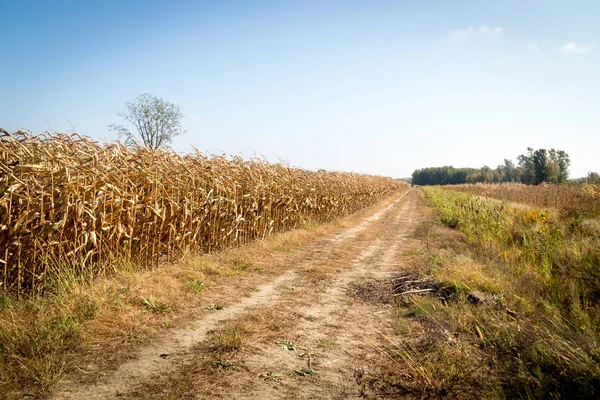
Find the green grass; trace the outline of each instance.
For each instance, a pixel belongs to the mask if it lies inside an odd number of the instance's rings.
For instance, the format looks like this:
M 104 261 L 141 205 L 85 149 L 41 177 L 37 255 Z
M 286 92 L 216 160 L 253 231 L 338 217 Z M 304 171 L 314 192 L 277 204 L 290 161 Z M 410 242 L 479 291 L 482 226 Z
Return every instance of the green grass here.
M 197 280 L 187 280 L 185 283 L 185 288 L 189 290 L 196 293 L 201 293 L 205 290 L 204 283 L 202 280 L 195 279 Z
M 166 304 L 161 302 L 155 301 L 146 298 L 142 298 L 144 299 L 141 299 L 141 304 L 147 311 L 155 313 L 163 313 L 168 312 L 170 307 Z
M 535 208 L 515 207 L 463 193 L 432 187 L 423 189 L 444 227 L 433 224 L 427 231 L 428 254 L 423 257 L 422 273 L 436 276 L 441 281 L 454 287 L 459 296 L 445 307 L 436 307 L 420 300 L 411 307 L 414 317 L 429 321 L 457 335 L 461 341 L 480 350 L 491 366 L 488 372 L 498 383 L 489 387 L 490 393 L 499 388 L 498 396 L 509 398 L 597 398 L 600 394 L 600 239 L 594 235 L 580 221 L 586 218 L 576 215 L 561 215 Z M 490 300 L 478 305 L 470 304 L 468 294 L 475 290 L 485 293 Z M 499 375 L 492 375 L 493 370 L 499 371 Z
M 234 323 L 233 325 L 228 325 L 213 332 L 212 331 L 212 336 L 214 344 L 214 350 L 219 353 L 227 353 L 244 350 L 244 342 L 248 333 L 243 325 Z

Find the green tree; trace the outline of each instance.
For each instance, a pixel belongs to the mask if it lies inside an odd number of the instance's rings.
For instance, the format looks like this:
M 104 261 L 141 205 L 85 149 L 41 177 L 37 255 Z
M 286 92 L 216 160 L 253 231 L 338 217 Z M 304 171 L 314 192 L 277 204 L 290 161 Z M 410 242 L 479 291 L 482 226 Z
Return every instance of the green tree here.
M 517 181 L 516 176 L 516 168 L 514 164 L 511 160 L 507 159 L 504 159 L 504 165 L 499 166 L 499 170 L 503 171 L 502 172 L 502 176 L 501 181 L 506 182 L 513 182 Z
M 586 178 L 586 182 L 592 184 L 600 184 L 600 174 L 596 173 L 598 172 L 593 172 L 589 171 L 587 176 Z
M 533 164 L 534 168 L 535 184 L 540 184 L 548 181 L 548 155 L 546 149 L 539 149 L 534 151 L 533 156 Z
M 162 147 L 170 143 L 173 138 L 184 133 L 181 126 L 181 120 L 184 116 L 180 111 L 179 106 L 147 93 L 140 95 L 132 101 L 126 103 L 126 111 L 117 115 L 123 119 L 125 125 L 121 124 L 115 124 L 109 125 L 110 129 L 117 132 L 120 137 L 124 138 L 126 144 L 135 145 L 142 145 L 151 148 L 157 148 Z M 133 130 L 129 127 L 126 125 L 133 126 Z
M 413 183 L 420 185 L 446 185 L 466 183 L 478 183 L 521 182 L 527 184 L 539 184 L 543 182 L 558 183 L 565 183 L 568 179 L 570 160 L 568 154 L 561 150 L 552 149 L 548 151 L 544 149 L 535 150 L 527 147 L 527 153 L 518 156 L 518 167 L 510 159 L 504 159 L 504 164 L 499 165 L 496 169 L 492 169 L 487 165 L 479 169 L 471 168 L 456 168 L 452 166 L 434 167 L 415 170 L 413 174 Z
M 549 173 L 551 177 L 551 181 L 554 183 L 565 183 L 568 179 L 569 175 L 570 159 L 568 155 L 565 151 L 552 149 L 549 152 Z
M 527 184 L 535 184 L 536 182 L 534 163 L 534 152 L 533 148 L 529 147 L 527 149 L 527 153 L 518 156 L 518 162 L 521 169 L 521 182 Z

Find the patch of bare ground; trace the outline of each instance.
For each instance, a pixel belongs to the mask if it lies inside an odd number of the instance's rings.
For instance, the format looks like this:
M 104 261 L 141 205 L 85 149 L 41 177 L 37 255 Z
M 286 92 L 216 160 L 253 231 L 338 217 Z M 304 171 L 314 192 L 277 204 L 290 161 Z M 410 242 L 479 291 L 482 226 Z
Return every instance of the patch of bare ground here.
M 169 293 L 160 290 L 150 300 L 142 294 L 134 295 L 147 301 L 143 306 L 151 312 L 128 316 L 122 312 L 111 315 L 126 319 L 142 316 L 153 322 L 141 326 L 132 321 L 116 321 L 114 331 L 110 330 L 111 323 L 98 318 L 90 327 L 90 336 L 83 351 L 73 355 L 72 364 L 77 364 L 51 392 L 51 398 L 138 398 L 142 396 L 152 398 L 203 398 L 207 396 L 244 397 L 249 393 L 236 375 L 247 375 L 250 381 L 280 383 L 288 380 L 274 378 L 268 371 L 258 372 L 255 377 L 252 356 L 261 354 L 261 348 L 274 347 L 278 356 L 283 352 L 277 342 L 298 343 L 287 353 L 294 355 L 305 353 L 303 362 L 315 366 L 323 363 L 308 350 L 315 346 L 303 338 L 320 329 L 319 322 L 336 313 L 336 304 L 342 311 L 349 308 L 346 290 L 351 281 L 369 273 L 371 258 L 393 264 L 397 250 L 392 237 L 400 238 L 395 229 L 390 229 L 387 240 L 374 240 L 389 226 L 401 221 L 397 214 L 413 203 L 410 196 L 391 200 L 345 221 L 310 230 L 280 235 L 272 240 L 214 255 L 190 259 L 189 264 L 201 262 L 201 267 L 192 265 L 180 267 L 183 275 L 200 269 L 203 279 L 185 279 L 187 291 L 200 290 L 201 296 L 185 298 L 193 304 L 176 303 L 176 297 L 182 286 L 168 283 L 174 269 L 166 268 L 148 273 L 146 282 L 137 281 L 133 292 L 149 292 L 147 281 L 153 282 L 152 289 L 159 289 L 164 278 Z M 133 344 L 123 337 L 124 325 L 139 333 Z M 329 341 L 325 332 L 319 332 L 320 338 L 314 338 L 322 345 Z M 340 325 L 342 317 L 330 320 L 327 325 Z M 303 382 L 293 369 L 292 380 Z M 217 388 L 231 385 L 229 390 Z M 311 373 L 305 371 L 308 379 L 312 378 Z M 257 377 L 264 372 L 265 379 Z

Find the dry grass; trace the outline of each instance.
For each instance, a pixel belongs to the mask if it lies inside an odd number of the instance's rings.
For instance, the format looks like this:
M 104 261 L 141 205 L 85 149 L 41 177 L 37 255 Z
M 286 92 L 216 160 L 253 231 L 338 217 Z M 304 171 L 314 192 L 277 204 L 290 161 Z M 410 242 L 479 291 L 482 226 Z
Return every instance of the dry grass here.
M 521 398 L 535 399 L 562 398 L 597 399 L 600 379 L 597 286 L 598 254 L 599 237 L 591 226 L 577 223 L 578 214 L 505 204 L 462 193 L 454 193 L 450 187 L 442 188 L 425 188 L 420 193 L 427 196 L 422 212 L 427 215 L 416 232 L 423 245 L 419 251 L 407 252 L 412 280 L 432 289 L 396 297 L 396 335 L 386 336 L 377 349 L 388 358 L 364 379 L 368 387 L 387 395 L 411 398 L 503 399 Z M 449 288 L 453 296 L 439 295 L 438 286 Z
M 417 298 L 410 307 L 413 314 L 443 332 L 449 332 L 454 344 L 470 348 L 475 360 L 487 360 L 482 370 L 491 385 L 489 398 L 597 398 L 600 379 L 600 365 L 598 361 L 598 265 L 598 236 L 590 236 L 574 221 L 578 217 L 571 214 L 558 216 L 553 212 L 525 207 L 516 207 L 445 189 L 426 188 L 426 192 L 437 212 L 437 219 L 450 228 L 433 221 L 424 229 L 423 238 L 427 249 L 419 268 L 421 273 L 431 275 L 454 288 L 458 295 L 452 301 L 444 302 L 429 298 Z
M 489 184 L 477 183 L 479 184 L 472 184 L 452 185 L 449 190 L 465 192 L 477 195 L 496 199 L 522 203 L 537 207 L 546 208 L 553 208 L 560 211 L 565 211 L 569 213 L 582 213 L 592 216 L 598 216 L 600 213 L 600 185 L 585 184 L 559 185 L 543 184 L 538 186 L 515 183 Z
M 48 134 L 36 136 L 23 133 L 10 134 L 0 129 L 0 285 L 3 290 L 36 293 L 43 291 L 52 277 L 68 272 L 78 279 L 88 279 L 114 269 L 116 265 L 128 264 L 140 268 L 157 265 L 161 259 L 169 261 L 185 252 L 211 251 L 242 244 L 306 224 L 328 221 L 354 212 L 406 187 L 406 183 L 387 178 L 347 173 L 301 170 L 259 160 L 246 160 L 221 156 L 207 157 L 199 153 L 182 156 L 170 150 L 151 150 L 144 148 L 128 148 L 121 144 L 102 145 L 79 135 Z

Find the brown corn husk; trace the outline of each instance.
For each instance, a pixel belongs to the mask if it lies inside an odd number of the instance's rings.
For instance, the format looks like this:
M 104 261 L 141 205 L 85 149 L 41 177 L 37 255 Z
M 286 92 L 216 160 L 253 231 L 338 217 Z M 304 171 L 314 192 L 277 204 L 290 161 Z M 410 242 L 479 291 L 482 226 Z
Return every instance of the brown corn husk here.
M 322 222 L 350 214 L 394 192 L 408 187 L 406 183 L 388 178 L 348 173 L 301 170 L 256 159 L 244 160 L 238 157 L 206 156 L 198 152 L 182 156 L 169 149 L 153 150 L 139 147 L 131 148 L 119 143 L 101 144 L 78 134 L 51 134 L 33 135 L 22 132 L 10 134 L 0 128 L 0 290 L 34 293 L 42 292 L 47 278 L 64 270 L 81 277 L 92 278 L 109 270 L 118 262 L 132 263 L 141 269 L 155 266 L 162 261 L 168 261 L 185 251 L 207 252 L 238 245 L 279 232 L 296 228 L 304 221 Z

